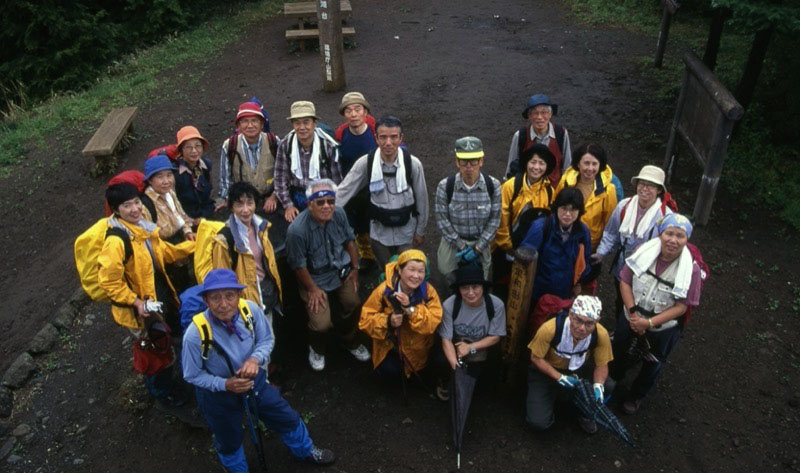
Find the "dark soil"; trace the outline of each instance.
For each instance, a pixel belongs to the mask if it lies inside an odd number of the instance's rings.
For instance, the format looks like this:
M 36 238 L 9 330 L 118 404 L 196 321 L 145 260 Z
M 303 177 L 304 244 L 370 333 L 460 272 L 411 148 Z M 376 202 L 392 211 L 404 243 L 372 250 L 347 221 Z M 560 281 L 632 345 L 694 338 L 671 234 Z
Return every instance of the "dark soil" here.
M 545 434 L 531 434 L 524 426 L 524 391 L 496 389 L 489 378 L 476 393 L 464 441 L 464 471 L 617 471 L 731 471 L 800 470 L 798 446 L 800 348 L 795 338 L 800 326 L 796 237 L 767 208 L 748 208 L 721 189 L 710 225 L 696 230 L 694 238 L 713 270 L 701 304 L 654 392 L 637 415 L 621 417 L 639 444 L 632 449 L 604 432 L 588 439 L 565 408 L 553 429 Z M 574 147 L 591 138 L 609 149 L 612 166 L 625 185 L 643 163 L 661 163 L 673 103 L 657 101 L 655 84 L 644 79 L 636 60 L 652 54 L 656 40 L 622 31 L 577 25 L 558 2 L 497 1 L 405 2 L 354 2 L 357 48 L 345 50 L 348 89 L 364 92 L 375 115 L 396 114 L 404 120 L 406 144 L 424 163 L 430 190 L 453 169 L 452 141 L 468 133 L 481 137 L 488 152 L 486 172 L 501 175 L 512 132 L 523 123 L 520 114 L 527 95 L 545 91 L 561 105 L 556 121 L 568 126 Z M 20 437 L 14 451 L 21 462 L 3 465 L 8 472 L 115 471 L 220 471 L 208 432 L 193 430 L 155 410 L 130 366 L 130 337 L 110 320 L 108 305 L 86 305 L 55 353 L 37 358 L 39 372 L 24 390 L 17 391 L 14 415 L 0 423 L 0 444 L 20 422 L 32 426 L 32 436 Z M 102 215 L 103 180 L 88 177 L 90 163 L 78 153 L 92 132 L 65 129 L 66 137 L 54 137 L 47 150 L 32 152 L 0 189 L 4 267 L 0 279 L 1 370 L 7 368 L 33 336 L 78 287 L 71 253 L 74 237 Z M 306 419 L 316 441 L 335 450 L 339 461 L 326 471 L 449 471 L 455 468 L 448 409 L 419 388 L 412 389 L 409 404 L 404 406 L 398 385 L 376 383 L 366 365 L 358 364 L 345 351 L 332 351 L 324 373 L 312 373 L 306 362 L 301 318 L 296 311 L 276 329 L 283 345 L 284 372 L 277 380 L 286 398 Z M 254 94 L 262 99 L 272 116 L 273 130 L 283 135 L 290 128 L 284 119 L 293 100 L 312 100 L 324 122 L 337 125 L 340 95 L 321 92 L 322 73 L 318 53 L 291 54 L 282 36 L 289 21 L 276 18 L 255 26 L 221 56 L 166 72 L 175 79 L 136 119 L 137 140 L 123 156 L 125 167 L 140 168 L 148 150 L 171 140 L 181 125 L 196 124 L 216 149 L 231 130 L 236 105 Z M 670 188 L 684 211 L 690 212 L 701 171 L 685 158 L 680 177 Z M 273 435 L 266 443 L 271 471 L 320 471 L 293 459 Z M 431 255 L 439 240 L 431 217 L 426 248 Z M 611 281 L 604 275 L 602 293 L 606 307 L 613 306 Z M 373 287 L 374 274 L 361 280 Z

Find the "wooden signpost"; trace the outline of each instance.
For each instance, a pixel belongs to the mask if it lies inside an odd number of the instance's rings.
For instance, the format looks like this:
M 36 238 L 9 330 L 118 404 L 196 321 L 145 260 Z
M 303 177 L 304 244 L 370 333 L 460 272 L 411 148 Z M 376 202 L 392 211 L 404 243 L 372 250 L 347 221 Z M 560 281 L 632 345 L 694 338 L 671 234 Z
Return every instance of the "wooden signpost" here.
M 538 257 L 536 250 L 528 248 L 520 248 L 515 251 L 509 287 L 506 310 L 507 334 L 501 344 L 503 361 L 512 367 L 512 373 L 524 346 L 528 341 L 527 325 L 530 312 L 530 306 L 533 283 L 535 276 Z
M 340 0 L 318 0 L 317 10 L 319 33 L 319 47 L 323 64 L 323 89 L 327 92 L 333 92 L 343 90 L 345 83 L 345 78 L 343 58 L 343 45 L 341 21 Z
M 680 5 L 676 0 L 661 0 L 662 8 L 662 19 L 657 44 L 657 48 L 654 63 L 655 68 L 661 68 L 668 38 L 672 15 L 674 15 Z
M 677 157 L 675 149 L 677 137 L 682 138 L 692 154 L 704 168 L 692 217 L 696 224 L 706 224 L 709 219 L 715 194 L 721 174 L 726 150 L 729 142 L 734 123 L 743 116 L 744 110 L 734 97 L 693 52 L 689 51 L 684 54 L 683 59 L 686 65 L 684 79 L 670 132 L 663 166 L 669 183 L 674 174 Z

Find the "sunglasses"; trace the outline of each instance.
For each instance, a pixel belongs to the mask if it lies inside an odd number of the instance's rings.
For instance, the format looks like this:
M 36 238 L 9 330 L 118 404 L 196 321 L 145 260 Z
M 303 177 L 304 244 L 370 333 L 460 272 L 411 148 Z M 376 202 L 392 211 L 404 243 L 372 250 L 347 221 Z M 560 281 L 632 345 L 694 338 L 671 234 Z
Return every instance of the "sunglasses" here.
M 335 206 L 336 199 L 318 199 L 313 201 L 314 202 L 316 206 L 321 207 L 325 205 L 326 204 L 332 207 Z

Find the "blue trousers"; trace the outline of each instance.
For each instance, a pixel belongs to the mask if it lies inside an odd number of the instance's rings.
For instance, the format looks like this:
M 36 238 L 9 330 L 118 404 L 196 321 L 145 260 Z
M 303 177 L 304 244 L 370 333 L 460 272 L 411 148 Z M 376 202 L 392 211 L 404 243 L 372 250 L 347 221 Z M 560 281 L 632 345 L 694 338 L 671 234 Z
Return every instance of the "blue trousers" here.
M 659 374 L 669 355 L 679 341 L 681 333 L 681 325 L 656 332 L 646 330 L 645 335 L 650 345 L 650 351 L 659 361 L 642 360 L 642 368 L 630 387 L 628 399 L 636 400 L 644 398 L 654 385 Z M 630 328 L 629 322 L 624 316 L 620 316 L 617 321 L 613 344 L 614 359 L 611 364 L 611 377 L 619 382 L 624 378 L 627 371 L 635 365 L 639 360 L 635 358 L 629 353 L 629 349 L 637 336 Z
M 241 470 L 241 464 L 244 460 L 244 456 L 241 452 L 244 433 L 242 422 L 244 411 L 244 394 L 236 394 L 229 392 L 214 392 L 197 387 L 196 394 L 198 406 L 214 436 L 214 446 L 225 467 L 230 471 L 247 471 L 246 462 Z M 256 407 L 258 417 L 272 430 L 276 432 L 295 457 L 304 458 L 310 455 L 312 442 L 305 425 L 297 414 L 282 397 L 277 389 L 272 385 L 267 383 L 265 372 L 261 369 L 255 380 L 253 390 L 249 393 L 256 398 L 250 401 L 250 405 Z

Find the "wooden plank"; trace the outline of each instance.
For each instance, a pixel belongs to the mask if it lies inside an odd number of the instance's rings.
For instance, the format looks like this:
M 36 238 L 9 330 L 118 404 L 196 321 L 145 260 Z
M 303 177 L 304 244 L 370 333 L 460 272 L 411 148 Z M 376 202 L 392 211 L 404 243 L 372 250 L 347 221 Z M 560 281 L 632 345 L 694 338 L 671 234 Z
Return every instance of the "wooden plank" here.
M 86 145 L 82 152 L 83 156 L 106 156 L 112 154 L 127 131 L 130 127 L 138 111 L 138 107 L 126 107 L 117 109 L 111 111 Z
M 292 40 L 315 39 L 319 37 L 319 29 L 309 29 L 297 30 L 293 29 L 291 30 L 287 30 L 285 35 L 287 40 Z M 342 27 L 342 36 L 355 36 L 355 29 L 352 27 Z
M 284 16 L 290 18 L 295 18 L 316 17 L 316 4 L 315 0 L 310 2 L 298 2 L 284 3 Z M 349 0 L 341 0 L 340 9 L 341 13 L 352 14 L 352 7 Z

